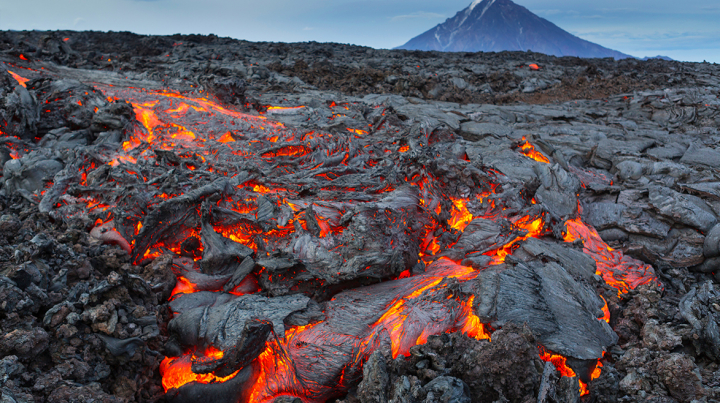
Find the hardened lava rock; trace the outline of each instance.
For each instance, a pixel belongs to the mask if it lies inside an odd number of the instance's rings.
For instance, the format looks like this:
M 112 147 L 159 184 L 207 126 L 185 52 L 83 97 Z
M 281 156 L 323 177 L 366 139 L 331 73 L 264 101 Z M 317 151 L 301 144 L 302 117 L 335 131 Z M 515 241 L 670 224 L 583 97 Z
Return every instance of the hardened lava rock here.
M 246 102 L 246 97 L 245 95 L 247 87 L 245 80 L 235 77 L 218 77 L 213 76 L 209 77 L 204 77 L 200 79 L 208 89 L 210 93 L 216 97 L 224 104 L 235 104 L 244 107 Z
M 536 401 L 543 376 L 543 363 L 538 359 L 535 341 L 528 329 L 512 326 L 495 332 L 493 341 L 478 340 L 456 333 L 429 337 L 427 344 L 413 347 L 409 358 L 399 357 L 395 361 L 379 352 L 372 354 L 364 368 L 364 377 L 356 392 L 345 397 L 344 402 L 374 403 L 391 401 L 413 403 L 440 401 L 465 402 L 505 400 L 515 402 L 525 402 Z
M 286 335 L 294 341 L 285 346 L 302 378 L 323 385 L 315 400 L 357 402 L 710 402 L 720 400 L 718 311 L 720 184 L 719 180 L 720 74 L 715 64 L 662 61 L 557 58 L 526 52 L 464 54 L 384 50 L 337 44 L 256 43 L 202 35 L 142 36 L 129 33 L 2 31 L 0 37 L 0 393 L 7 402 L 248 401 L 260 373 L 277 366 L 265 362 L 267 347 Z M 223 357 L 188 356 L 188 368 L 204 376 L 236 375 L 226 382 L 194 383 L 164 391 L 159 364 L 197 347 L 222 348 Z M 406 314 L 410 322 L 394 347 L 386 330 L 364 336 L 389 305 Z M 443 256 L 481 273 L 463 284 L 424 259 L 434 247 Z M 604 246 L 572 238 L 567 223 L 576 218 L 595 227 Z M 492 327 L 483 341 L 457 332 L 470 312 Z M 528 238 L 509 217 L 543 218 L 542 239 Z M 564 356 L 578 377 L 562 376 L 565 367 L 540 361 L 538 345 Z M 633 279 L 622 275 L 630 265 L 619 254 L 653 265 Z M 176 137 L 197 140 L 203 134 L 215 138 L 202 147 L 170 144 Z M 461 224 L 448 222 L 464 207 L 474 218 Z M 502 266 L 488 256 L 501 247 L 508 251 Z M 457 331 L 420 340 L 437 327 Z M 295 403 L 300 397 L 284 394 L 274 401 Z M 578 378 L 588 385 L 589 395 L 580 397 Z M 399 303 L 397 290 L 416 296 Z M 294 233 L 271 240 L 263 234 Z

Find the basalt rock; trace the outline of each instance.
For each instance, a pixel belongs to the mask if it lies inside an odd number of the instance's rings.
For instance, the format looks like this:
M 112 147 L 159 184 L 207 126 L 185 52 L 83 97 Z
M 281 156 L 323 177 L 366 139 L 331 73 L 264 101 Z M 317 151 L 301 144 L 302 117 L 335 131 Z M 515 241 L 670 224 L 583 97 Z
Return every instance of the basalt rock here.
M 580 187 L 580 181 L 573 176 L 567 173 L 563 168 L 558 165 L 550 167 L 543 165 L 536 165 L 536 171 L 541 184 L 535 194 L 535 198 L 546 208 L 552 216 L 558 219 L 562 219 L 575 216 L 577 212 L 576 194 Z
M 617 337 L 608 324 L 601 320 L 603 303 L 587 285 L 573 279 L 563 267 L 555 263 L 551 263 L 543 265 L 530 263 L 529 265 L 519 264 L 487 269 L 481 272 L 474 286 L 473 294 L 475 295 L 474 308 L 481 321 L 489 323 L 494 327 L 501 327 L 511 324 L 519 325 L 526 324 L 542 345 L 554 352 L 580 360 L 595 360 L 617 341 Z M 554 297 L 563 294 L 563 299 Z
M 720 225 L 716 225 L 709 231 L 705 237 L 703 248 L 703 253 L 706 258 L 712 258 L 720 255 Z
M 200 35 L 149 37 L 129 33 L 0 31 L 0 306 L 2 398 L 8 401 L 150 401 L 311 401 L 478 402 L 577 401 L 582 380 L 592 402 L 720 400 L 717 308 L 719 191 L 717 173 L 720 74 L 712 64 L 661 61 L 555 58 L 531 52 L 465 54 L 372 49 L 348 45 L 257 43 Z M 196 380 L 175 388 L 173 370 Z
M 284 325 L 283 321 L 291 312 L 303 309 L 307 306 L 308 298 L 300 295 L 278 297 L 271 299 L 253 295 L 247 295 L 209 309 L 205 306 L 185 310 L 179 315 L 171 320 L 168 325 L 170 332 L 178 337 L 180 344 L 184 346 L 198 346 L 204 348 L 212 346 L 221 350 L 231 349 L 251 337 L 256 337 L 253 333 L 260 333 L 264 335 L 263 340 L 267 338 L 271 330 L 280 335 L 284 335 Z M 265 324 L 259 326 L 252 324 L 246 329 L 248 322 L 257 318 L 269 318 L 271 326 L 268 330 Z
M 706 232 L 713 228 L 717 222 L 716 216 L 703 200 L 687 195 L 682 195 L 670 189 L 663 187 L 651 187 L 649 196 L 651 205 L 661 214 L 682 223 L 700 230 Z
M 715 358 L 720 356 L 720 328 L 718 325 L 718 313 L 716 308 L 720 295 L 711 282 L 706 282 L 698 288 L 694 288 L 684 296 L 679 305 L 680 312 L 684 319 L 688 321 L 692 327 L 693 337 L 693 343 L 699 351 L 711 357 Z

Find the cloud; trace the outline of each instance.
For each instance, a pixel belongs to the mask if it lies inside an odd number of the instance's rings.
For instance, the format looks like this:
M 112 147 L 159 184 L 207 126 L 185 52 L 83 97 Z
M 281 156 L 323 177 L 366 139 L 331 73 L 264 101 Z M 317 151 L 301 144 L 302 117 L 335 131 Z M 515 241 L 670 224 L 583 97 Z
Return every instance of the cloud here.
M 638 8 L 598 8 L 597 11 L 604 12 L 633 12 L 638 11 Z
M 395 16 L 391 18 L 391 21 L 401 21 L 411 19 L 439 19 L 447 17 L 443 14 L 428 12 L 419 11 L 421 12 L 416 12 L 409 14 Z
M 611 47 L 632 48 L 636 52 L 665 52 L 679 50 L 690 50 L 694 49 L 720 47 L 720 32 L 673 31 L 636 32 L 621 30 L 589 30 L 581 32 L 572 32 L 572 33 L 585 39 Z
M 571 15 L 575 16 L 581 14 L 577 11 L 573 10 L 550 9 L 549 9 L 535 9 L 531 11 L 536 14 L 548 16 L 559 15 Z
M 534 9 L 532 10 L 535 14 L 547 17 L 555 17 L 553 16 L 561 17 L 565 16 L 574 18 L 595 19 L 607 18 L 606 14 L 619 13 L 634 13 L 639 10 L 636 8 L 629 8 L 625 7 L 623 8 L 592 8 L 580 10 L 562 9 Z
M 79 25 L 85 22 L 85 20 L 83 18 L 79 17 L 73 21 L 73 26 L 77 27 Z
M 534 10 L 535 15 L 536 14 L 550 16 L 555 15 L 567 13 L 566 12 L 565 10 L 555 9 L 540 9 L 538 10 Z

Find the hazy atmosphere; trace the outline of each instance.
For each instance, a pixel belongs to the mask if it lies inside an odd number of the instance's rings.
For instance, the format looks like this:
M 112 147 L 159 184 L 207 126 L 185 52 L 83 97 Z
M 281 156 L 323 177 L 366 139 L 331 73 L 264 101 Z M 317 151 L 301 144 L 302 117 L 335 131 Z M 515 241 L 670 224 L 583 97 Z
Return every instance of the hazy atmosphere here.
M 261 1 L 211 0 L 200 2 L 193 0 L 68 0 L 64 1 L 29 0 L 21 2 L 4 1 L 0 5 L 0 28 L 14 30 L 54 30 L 58 29 L 130 31 L 143 34 L 209 33 L 254 41 L 281 41 L 286 42 L 309 41 L 349 43 L 379 48 L 395 48 L 468 6 L 469 0 L 430 1 L 426 0 L 271 0 Z M 604 46 L 638 57 L 665 55 L 677 60 L 720 62 L 720 7 L 716 0 L 695 0 L 691 2 L 678 2 L 674 0 L 608 0 L 600 2 L 581 2 L 573 0 L 516 0 L 517 3 L 575 35 Z

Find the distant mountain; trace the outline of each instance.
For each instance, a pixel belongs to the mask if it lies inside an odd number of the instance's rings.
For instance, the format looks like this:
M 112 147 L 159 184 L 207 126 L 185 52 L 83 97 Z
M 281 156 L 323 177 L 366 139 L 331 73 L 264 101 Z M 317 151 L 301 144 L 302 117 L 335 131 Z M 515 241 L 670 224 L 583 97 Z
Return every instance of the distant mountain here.
M 412 39 L 397 49 L 452 51 L 460 52 L 493 51 L 531 51 L 558 56 L 576 56 L 588 58 L 597 58 L 612 57 L 618 59 L 633 57 L 579 38 L 565 31 L 546 19 L 541 18 L 510 0 L 475 0 L 465 9 L 428 31 Z
M 643 61 L 654 59 L 659 59 L 669 61 L 673 61 L 675 60 L 667 56 L 658 55 L 656 56 L 651 56 L 653 57 L 647 56 L 649 57 L 644 57 L 640 60 L 645 60 Z

